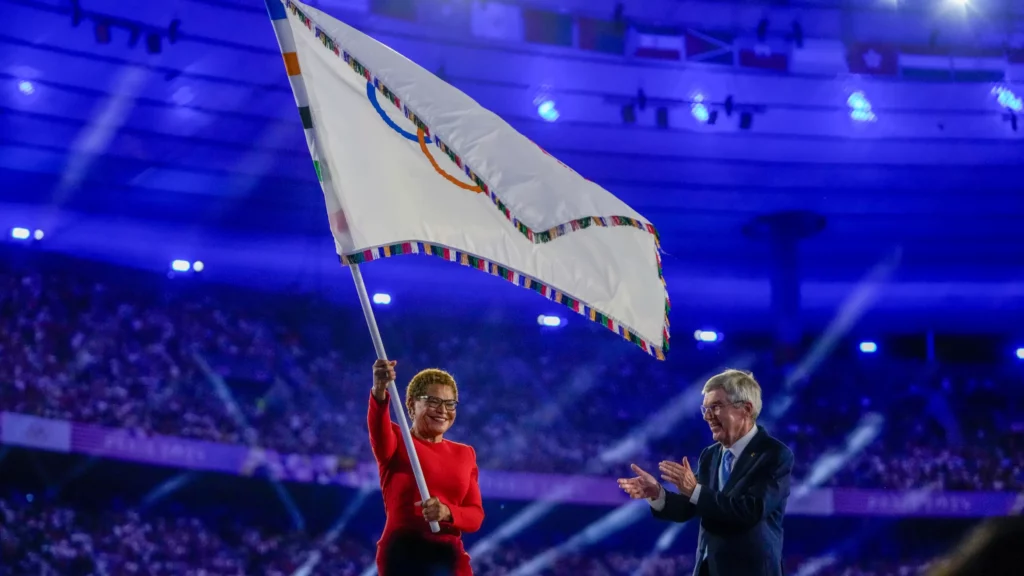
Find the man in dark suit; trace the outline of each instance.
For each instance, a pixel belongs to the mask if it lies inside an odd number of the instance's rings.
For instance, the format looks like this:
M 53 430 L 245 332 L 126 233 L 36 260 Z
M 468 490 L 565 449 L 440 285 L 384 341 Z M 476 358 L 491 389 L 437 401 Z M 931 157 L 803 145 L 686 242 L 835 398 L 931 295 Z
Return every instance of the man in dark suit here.
M 703 387 L 704 399 L 701 411 L 712 432 L 715 444 L 704 449 L 699 456 L 697 474 L 693 472 L 685 457 L 681 463 L 666 461 L 659 464 L 662 478 L 675 485 L 679 493 L 667 492 L 652 475 L 633 464 L 631 468 L 637 477 L 618 480 L 619 484 L 633 499 L 648 498 L 655 518 L 676 522 L 685 522 L 695 517 L 701 520 L 694 576 L 782 576 L 783 519 L 790 490 L 791 475 L 794 459 L 791 450 L 755 423 L 762 407 L 760 387 L 751 374 L 737 370 L 729 370 L 711 378 Z

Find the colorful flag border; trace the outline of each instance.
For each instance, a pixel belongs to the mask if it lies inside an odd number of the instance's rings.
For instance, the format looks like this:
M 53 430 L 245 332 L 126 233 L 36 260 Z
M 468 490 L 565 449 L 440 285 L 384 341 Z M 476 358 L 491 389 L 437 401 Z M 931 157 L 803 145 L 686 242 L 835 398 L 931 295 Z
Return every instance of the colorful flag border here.
M 664 360 L 668 341 L 668 322 L 666 309 L 666 324 L 664 330 L 665 345 L 662 349 L 620 322 L 588 305 L 584 302 L 539 280 L 508 267 L 460 250 L 439 244 L 416 241 L 408 241 L 378 246 L 339 256 L 341 263 L 345 265 L 356 265 L 401 255 L 415 254 L 432 256 L 479 270 L 501 278 L 517 286 L 529 289 L 554 302 L 559 303 L 580 315 L 607 328 L 616 334 L 633 343 L 649 354 L 660 360 Z

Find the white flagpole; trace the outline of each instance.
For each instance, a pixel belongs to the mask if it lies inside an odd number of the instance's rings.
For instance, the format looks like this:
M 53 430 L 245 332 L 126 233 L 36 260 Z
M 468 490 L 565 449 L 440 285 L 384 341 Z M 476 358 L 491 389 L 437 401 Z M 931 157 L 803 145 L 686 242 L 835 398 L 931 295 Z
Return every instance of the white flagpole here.
M 415 479 L 422 499 L 426 500 L 430 498 L 424 475 L 416 453 L 411 432 L 395 382 L 391 381 L 388 385 L 388 389 L 392 408 L 396 414 L 406 448 L 412 467 Z M 387 360 L 385 349 L 381 338 L 367 290 L 358 265 L 352 264 L 350 268 L 357 291 L 360 302 L 371 336 L 378 359 Z M 440 531 L 439 523 L 431 521 L 430 525 L 432 532 L 436 533 Z
M 304 127 L 311 156 L 325 194 L 333 194 L 332 183 L 320 159 L 318 138 L 313 127 L 313 119 L 309 108 L 308 93 L 299 67 L 294 36 L 287 19 L 287 8 L 282 0 L 266 0 L 266 4 L 284 61 L 286 70 Z M 430 498 L 420 463 L 415 448 L 410 430 L 395 382 L 391 381 L 388 386 L 391 402 L 402 433 L 405 445 L 422 501 Z M 351 270 L 364 314 L 378 358 L 383 360 L 387 358 L 364 282 L 357 265 L 351 265 Z M 438 522 L 430 522 L 430 528 L 435 534 L 441 530 Z

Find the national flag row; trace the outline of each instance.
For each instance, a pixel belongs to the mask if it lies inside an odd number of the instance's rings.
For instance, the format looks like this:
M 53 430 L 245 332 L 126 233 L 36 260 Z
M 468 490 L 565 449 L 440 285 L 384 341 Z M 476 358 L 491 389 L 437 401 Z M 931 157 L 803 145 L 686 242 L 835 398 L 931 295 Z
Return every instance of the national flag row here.
M 1024 81 L 1024 50 L 938 48 L 870 43 L 846 44 L 838 40 L 806 39 L 799 48 L 782 39 L 759 43 L 751 37 L 692 29 L 642 26 L 540 10 L 489 0 L 455 3 L 444 0 L 370 0 L 369 9 L 376 14 L 454 30 L 467 31 L 477 38 L 576 48 L 581 50 L 646 59 L 694 62 L 786 73 L 813 74 L 851 73 L 946 81 Z

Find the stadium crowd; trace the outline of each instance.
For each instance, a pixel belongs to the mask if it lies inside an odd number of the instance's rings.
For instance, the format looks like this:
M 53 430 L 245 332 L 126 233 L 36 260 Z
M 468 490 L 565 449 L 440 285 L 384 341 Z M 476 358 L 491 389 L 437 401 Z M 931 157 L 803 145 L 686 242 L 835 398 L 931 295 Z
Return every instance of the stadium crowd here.
M 274 297 L 146 276 L 7 271 L 0 274 L 0 351 L 0 410 L 128 429 L 140 434 L 159 434 L 262 446 L 285 453 L 329 454 L 370 461 L 364 418 L 372 351 L 358 310 L 343 309 L 306 296 Z M 426 320 L 411 322 L 382 312 L 380 324 L 403 376 L 423 367 L 442 366 L 456 375 L 462 387 L 454 439 L 472 439 L 482 468 L 567 473 L 616 474 L 631 460 L 648 463 L 664 457 L 682 457 L 680 438 L 693 457 L 709 438 L 694 401 L 678 418 L 662 417 L 656 426 L 644 426 L 648 419 L 714 370 L 735 362 L 723 352 L 674 351 L 671 362 L 657 362 L 590 325 L 541 332 L 535 327 L 519 327 L 523 336 L 510 339 L 508 326 L 481 324 L 461 329 Z M 867 413 L 878 413 L 886 420 L 880 437 L 827 481 L 833 485 L 882 488 L 932 487 L 959 490 L 1024 490 L 1023 388 L 990 376 L 943 370 L 859 366 L 854 359 L 826 362 L 796 388 L 786 388 L 751 364 L 767 389 L 763 420 L 797 452 L 798 477 L 806 476 L 819 456 L 836 447 Z M 646 430 L 647 439 L 631 435 Z
M 283 534 L 234 522 L 216 523 L 189 516 L 166 517 L 137 510 L 91 512 L 13 496 L 0 499 L 0 574 L 7 576 L 90 576 L 99 574 L 161 576 L 244 576 L 248 575 L 289 576 L 296 574 L 356 576 L 373 564 L 373 550 L 370 537 L 345 536 L 327 540 L 302 533 Z M 645 554 L 605 546 L 567 554 L 539 572 L 538 576 L 667 576 L 689 573 L 693 562 L 692 552 L 665 552 L 649 558 Z M 811 563 L 822 566 L 816 576 L 910 576 L 922 573 L 922 562 L 823 560 L 793 557 L 787 560 L 787 573 L 798 573 L 803 565 Z M 478 559 L 475 572 L 480 576 L 505 576 L 537 555 L 538 550 L 512 545 Z

